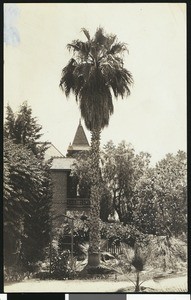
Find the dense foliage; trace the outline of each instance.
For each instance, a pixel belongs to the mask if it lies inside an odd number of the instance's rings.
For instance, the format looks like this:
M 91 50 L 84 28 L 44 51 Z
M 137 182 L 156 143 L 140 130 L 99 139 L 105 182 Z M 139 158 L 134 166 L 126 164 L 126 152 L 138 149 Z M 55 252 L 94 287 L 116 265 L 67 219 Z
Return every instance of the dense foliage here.
M 186 154 L 182 151 L 178 151 L 176 155 L 167 154 L 166 157 L 156 164 L 156 167 L 148 170 L 144 175 L 139 182 L 136 183 L 134 190 L 134 194 L 132 198 L 134 211 L 134 221 L 137 227 L 144 232 L 158 235 L 177 236 L 186 233 L 187 227 L 187 184 L 186 177 L 187 171 Z
M 60 248 L 57 249 L 53 248 L 52 253 L 52 264 L 51 268 L 52 270 L 49 278 L 53 279 L 57 279 L 61 280 L 63 279 L 67 279 L 70 277 L 72 277 L 72 271 L 71 267 L 69 263 L 70 255 L 70 251 L 66 250 L 60 251 Z
M 117 147 L 110 141 L 105 145 L 101 155 L 101 166 L 100 187 L 102 187 L 101 201 L 102 209 L 100 216 L 103 221 L 109 221 L 108 217 L 114 211 L 118 212 L 119 219 L 124 225 L 133 226 L 140 232 L 148 234 L 174 236 L 178 236 L 186 234 L 187 224 L 187 163 L 186 153 L 182 151 L 178 151 L 175 155 L 171 154 L 167 154 L 164 159 L 158 162 L 155 167 L 150 167 L 150 154 L 142 152 L 136 154 L 132 145 L 121 142 Z M 89 153 L 77 156 L 77 162 L 73 165 L 72 176 L 76 177 L 79 183 L 80 191 L 82 190 L 84 195 L 86 192 L 88 198 L 90 187 L 91 167 Z
M 42 142 L 38 144 L 38 140 L 41 136 L 40 132 L 41 128 L 37 123 L 36 119 L 32 117 L 32 111 L 25 101 L 21 106 L 18 112 L 15 115 L 9 105 L 7 108 L 7 114 L 4 129 L 4 221 L 4 253 L 5 265 L 22 264 L 26 270 L 31 270 L 36 262 L 44 258 L 47 244 L 48 246 L 50 227 L 49 213 L 51 202 L 51 195 L 50 162 L 45 162 L 43 158 L 46 147 Z
M 116 210 L 119 216 L 120 221 L 124 222 L 124 224 L 131 224 L 133 221 L 133 207 L 132 198 L 134 191 L 135 183 L 139 181 L 148 169 L 150 161 L 150 154 L 142 152 L 136 155 L 134 148 L 131 144 L 127 144 L 123 141 L 117 146 L 114 145 L 112 141 L 109 141 L 104 147 L 102 154 L 102 177 L 105 185 L 111 193 L 112 197 L 113 210 Z

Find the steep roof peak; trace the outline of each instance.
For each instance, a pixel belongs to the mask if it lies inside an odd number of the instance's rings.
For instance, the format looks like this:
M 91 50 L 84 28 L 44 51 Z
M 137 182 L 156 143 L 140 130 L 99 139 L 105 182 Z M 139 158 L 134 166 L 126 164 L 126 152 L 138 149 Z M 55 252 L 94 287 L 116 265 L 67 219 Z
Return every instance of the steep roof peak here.
M 88 141 L 82 125 L 81 124 L 81 119 L 80 119 L 78 127 L 73 141 L 72 146 L 88 146 L 89 148 L 89 143 Z

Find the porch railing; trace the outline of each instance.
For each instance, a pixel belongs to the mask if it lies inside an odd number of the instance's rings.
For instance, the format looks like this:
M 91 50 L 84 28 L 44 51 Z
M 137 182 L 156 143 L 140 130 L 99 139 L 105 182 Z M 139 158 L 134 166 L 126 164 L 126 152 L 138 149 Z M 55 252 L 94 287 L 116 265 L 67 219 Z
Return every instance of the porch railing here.
M 89 208 L 90 206 L 90 199 L 88 198 L 82 198 L 76 197 L 78 198 L 67 198 L 67 209 L 84 208 Z

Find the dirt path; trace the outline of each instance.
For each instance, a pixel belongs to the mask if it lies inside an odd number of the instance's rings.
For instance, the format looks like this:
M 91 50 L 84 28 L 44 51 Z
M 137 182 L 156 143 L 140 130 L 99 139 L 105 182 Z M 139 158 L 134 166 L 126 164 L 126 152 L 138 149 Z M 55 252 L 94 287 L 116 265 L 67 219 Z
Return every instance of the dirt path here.
M 111 292 L 115 292 L 121 288 L 125 288 L 132 285 L 132 283 L 127 281 L 121 281 L 91 280 L 67 280 L 63 281 L 53 280 L 36 280 L 32 279 L 30 280 L 26 280 L 22 282 L 9 284 L 5 284 L 4 289 L 4 293 L 19 292 L 17 293 L 24 292 L 63 292 L 67 293 L 74 292 L 97 292 L 95 293 L 104 292 L 108 293 Z M 152 288 L 158 291 L 162 291 L 168 288 L 168 292 L 178 292 L 183 288 L 187 290 L 187 276 L 180 276 L 182 277 L 163 279 L 157 281 L 149 280 L 144 283 L 144 286 Z

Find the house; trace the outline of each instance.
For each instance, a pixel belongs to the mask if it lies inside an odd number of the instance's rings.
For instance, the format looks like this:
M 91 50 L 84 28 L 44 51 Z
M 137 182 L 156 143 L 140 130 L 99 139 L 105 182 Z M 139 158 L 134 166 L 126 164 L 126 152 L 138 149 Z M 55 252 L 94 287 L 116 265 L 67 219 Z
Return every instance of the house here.
M 64 157 L 64 156 L 52 143 L 48 142 L 46 142 L 46 144 L 48 148 L 45 153 L 44 158 L 46 160 L 50 159 L 51 158 L 60 157 Z
M 52 209 L 53 219 L 61 215 L 65 215 L 67 211 L 74 210 L 84 210 L 89 209 L 89 199 L 80 197 L 77 192 L 77 183 L 72 176 L 70 176 L 72 164 L 75 162 L 75 157 L 74 159 L 75 154 L 81 151 L 90 151 L 90 146 L 84 131 L 83 127 L 80 121 L 72 144 L 68 146 L 66 157 L 62 155 L 59 156 L 57 151 L 57 155 L 52 157 L 52 163 L 51 170 L 53 186 L 53 192 Z M 53 148 L 51 151 L 53 152 Z

